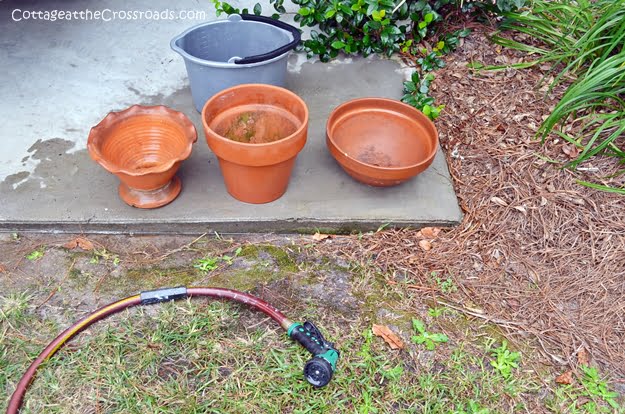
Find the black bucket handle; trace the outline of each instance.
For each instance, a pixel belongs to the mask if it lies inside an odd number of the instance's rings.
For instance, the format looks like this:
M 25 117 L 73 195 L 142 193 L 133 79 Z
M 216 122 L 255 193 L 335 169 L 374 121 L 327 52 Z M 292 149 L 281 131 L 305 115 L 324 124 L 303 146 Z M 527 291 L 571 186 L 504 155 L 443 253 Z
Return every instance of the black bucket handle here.
M 233 63 L 237 64 L 249 64 L 256 63 L 272 59 L 281 55 L 296 47 L 301 42 L 301 36 L 300 32 L 296 27 L 281 21 L 268 17 L 249 14 L 240 14 L 242 20 L 259 22 L 272 25 L 285 30 L 291 33 L 293 37 L 293 41 L 272 51 L 263 54 L 255 55 L 238 59 Z

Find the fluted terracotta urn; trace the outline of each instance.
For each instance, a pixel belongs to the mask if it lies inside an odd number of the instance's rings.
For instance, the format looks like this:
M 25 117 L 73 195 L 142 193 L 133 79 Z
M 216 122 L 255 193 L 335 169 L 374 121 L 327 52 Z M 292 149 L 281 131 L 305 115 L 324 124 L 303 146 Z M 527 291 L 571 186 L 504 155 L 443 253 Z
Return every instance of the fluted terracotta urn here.
M 120 178 L 119 193 L 122 200 L 132 206 L 140 208 L 155 208 L 163 206 L 174 200 L 182 190 L 181 182 L 176 173 L 182 161 L 188 158 L 192 151 L 192 145 L 197 139 L 196 129 L 189 119 L 182 113 L 163 106 L 145 106 L 135 105 L 119 112 L 111 112 L 98 124 L 91 129 L 87 145 L 90 156 L 106 170 Z

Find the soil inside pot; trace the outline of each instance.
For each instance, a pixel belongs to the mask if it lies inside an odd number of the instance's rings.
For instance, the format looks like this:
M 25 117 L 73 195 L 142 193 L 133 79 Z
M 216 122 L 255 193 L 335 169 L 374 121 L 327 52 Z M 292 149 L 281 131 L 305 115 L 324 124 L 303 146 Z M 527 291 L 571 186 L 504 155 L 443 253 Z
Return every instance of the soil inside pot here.
M 273 142 L 285 138 L 294 133 L 301 124 L 297 117 L 284 109 L 269 105 L 255 104 L 249 104 L 235 107 L 221 113 L 216 116 L 209 126 L 218 134 L 231 140 L 239 142 L 256 144 Z
M 395 162 L 389 155 L 382 151 L 378 150 L 372 145 L 364 148 L 362 150 L 358 155 L 356 159 L 367 164 L 380 167 L 398 167 L 399 163 Z

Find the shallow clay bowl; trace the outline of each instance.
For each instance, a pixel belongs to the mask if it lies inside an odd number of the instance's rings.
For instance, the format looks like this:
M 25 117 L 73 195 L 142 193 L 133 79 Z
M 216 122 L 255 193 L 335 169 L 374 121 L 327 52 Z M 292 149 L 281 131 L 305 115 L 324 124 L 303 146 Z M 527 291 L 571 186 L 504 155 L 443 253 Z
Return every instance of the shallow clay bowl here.
M 90 156 L 106 170 L 116 175 L 120 179 L 119 194 L 123 201 L 132 206 L 142 208 L 154 208 L 162 206 L 174 200 L 181 191 L 181 182 L 175 175 L 182 161 L 190 156 L 193 143 L 198 139 L 195 127 L 185 115 L 164 106 L 143 106 L 135 105 L 120 112 L 111 112 L 97 125 L 91 129 L 87 145 Z
M 362 98 L 349 101 L 337 107 L 331 114 L 327 122 L 326 131 L 327 136 L 326 143 L 331 154 L 345 171 L 356 180 L 369 185 L 385 187 L 397 185 L 406 181 L 420 173 L 430 166 L 435 156 L 438 145 L 438 133 L 433 123 L 423 114 L 415 108 L 395 100 L 380 98 Z

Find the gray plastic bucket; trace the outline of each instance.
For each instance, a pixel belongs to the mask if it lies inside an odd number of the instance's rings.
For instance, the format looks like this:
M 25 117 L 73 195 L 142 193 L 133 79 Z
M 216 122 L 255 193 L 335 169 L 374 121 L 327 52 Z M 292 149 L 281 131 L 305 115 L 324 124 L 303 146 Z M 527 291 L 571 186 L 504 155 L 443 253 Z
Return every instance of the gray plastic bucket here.
M 171 48 L 183 57 L 186 66 L 195 107 L 200 113 L 207 100 L 217 92 L 235 85 L 247 83 L 260 83 L 283 86 L 285 82 L 288 52 L 300 43 L 300 33 L 298 29 L 283 22 L 262 16 L 242 14 L 229 16 L 227 20 L 219 20 L 197 25 L 185 31 L 171 41 Z

